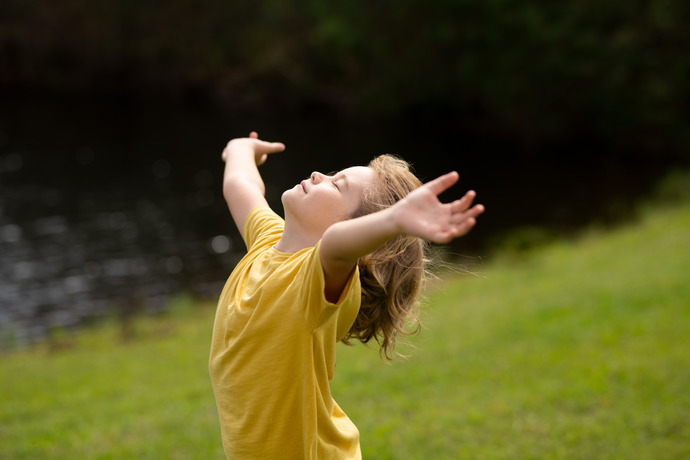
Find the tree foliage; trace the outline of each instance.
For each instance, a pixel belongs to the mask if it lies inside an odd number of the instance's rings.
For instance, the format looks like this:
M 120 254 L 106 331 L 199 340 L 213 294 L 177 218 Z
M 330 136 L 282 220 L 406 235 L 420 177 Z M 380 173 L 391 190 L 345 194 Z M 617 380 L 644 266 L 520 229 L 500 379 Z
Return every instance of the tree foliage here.
M 159 2 L 64 0 L 56 3 L 33 0 L 5 0 L 0 7 L 0 85 L 88 93 L 134 91 L 177 95 L 192 91 L 241 106 L 316 105 L 372 116 L 418 113 L 444 113 L 463 120 L 475 129 L 496 130 L 539 142 L 586 134 L 605 143 L 655 150 L 677 149 L 690 143 L 688 121 L 690 61 L 688 27 L 690 4 L 681 0 L 630 0 L 538 2 L 531 0 L 455 0 L 384 2 L 267 0 L 262 2 L 208 0 L 201 2 L 182 0 Z

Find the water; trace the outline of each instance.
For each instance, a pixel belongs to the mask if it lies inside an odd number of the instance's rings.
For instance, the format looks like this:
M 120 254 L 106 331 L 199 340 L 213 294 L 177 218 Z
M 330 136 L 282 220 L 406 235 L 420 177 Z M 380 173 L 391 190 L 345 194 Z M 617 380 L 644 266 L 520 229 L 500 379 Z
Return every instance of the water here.
M 0 156 L 0 322 L 5 342 L 27 343 L 42 337 L 55 328 L 71 328 L 100 317 L 142 310 L 152 312 L 164 309 L 171 294 L 188 293 L 202 297 L 216 296 L 239 254 L 219 192 L 221 169 L 219 145 L 184 147 L 185 136 L 191 126 L 181 129 L 182 122 L 194 123 L 194 117 L 166 114 L 164 108 L 143 113 L 121 106 L 107 107 L 85 103 L 64 113 L 66 104 L 35 104 L 31 108 L 15 106 L 13 112 L 2 120 Z
M 183 293 L 205 298 L 217 298 L 224 281 L 245 249 L 221 196 L 222 169 L 221 152 L 228 139 L 259 128 L 262 137 L 286 142 L 287 152 L 273 156 L 263 169 L 269 203 L 280 212 L 280 194 L 314 170 L 328 172 L 356 164 L 365 164 L 374 155 L 386 152 L 398 154 L 415 163 L 418 175 L 427 180 L 452 168 L 461 172 L 461 186 L 442 197 L 452 199 L 473 187 L 489 210 L 474 233 L 453 245 L 453 251 L 471 256 L 488 254 L 492 240 L 518 226 L 554 227 L 559 231 L 578 228 L 594 220 L 616 218 L 661 175 L 668 164 L 629 159 L 624 162 L 563 154 L 536 158 L 514 153 L 515 144 L 468 137 L 459 127 L 397 121 L 381 127 L 362 120 L 349 122 L 311 114 L 283 119 L 273 114 L 222 111 L 206 106 L 148 104 L 139 102 L 71 100 L 15 100 L 4 101 L 0 114 L 0 346 L 29 343 L 46 336 L 54 329 L 71 329 L 105 316 L 164 311 L 171 296 Z

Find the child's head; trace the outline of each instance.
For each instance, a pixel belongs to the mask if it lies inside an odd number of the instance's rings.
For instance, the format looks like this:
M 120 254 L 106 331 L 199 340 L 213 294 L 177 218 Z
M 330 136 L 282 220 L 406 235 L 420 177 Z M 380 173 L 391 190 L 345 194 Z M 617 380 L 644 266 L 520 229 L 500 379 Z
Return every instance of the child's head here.
M 360 278 L 362 287 L 362 303 L 357 319 L 345 339 L 345 344 L 350 339 L 357 339 L 365 343 L 374 338 L 379 342 L 382 353 L 391 360 L 397 333 L 405 333 L 404 327 L 408 320 L 417 321 L 415 310 L 424 280 L 425 268 L 425 242 L 418 238 L 401 234 L 359 261 Z M 363 193 L 359 207 L 351 217 L 355 218 L 372 213 L 391 206 L 410 192 L 422 185 L 418 178 L 411 172 L 409 164 L 403 160 L 389 155 L 381 155 L 370 162 L 368 166 L 374 173 L 373 179 Z
M 297 222 L 302 231 L 318 238 L 322 236 L 326 229 L 335 223 L 349 218 L 355 210 L 359 208 L 365 190 L 370 188 L 374 175 L 372 169 L 364 166 L 355 166 L 343 170 L 333 175 L 327 175 L 317 172 L 313 172 L 310 177 L 283 193 L 282 200 L 284 207 L 286 221 Z

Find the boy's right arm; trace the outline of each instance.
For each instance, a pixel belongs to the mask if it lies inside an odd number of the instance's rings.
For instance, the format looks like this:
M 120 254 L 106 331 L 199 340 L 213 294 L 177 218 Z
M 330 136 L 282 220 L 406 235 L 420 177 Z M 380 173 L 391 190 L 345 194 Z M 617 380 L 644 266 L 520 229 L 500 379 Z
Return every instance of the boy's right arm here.
M 257 167 L 265 162 L 268 154 L 283 151 L 285 147 L 282 143 L 260 141 L 256 132 L 252 132 L 249 138 L 240 138 L 231 140 L 223 151 L 222 158 L 226 162 L 223 183 L 223 194 L 232 215 L 234 221 L 243 238 L 246 237 L 243 233 L 244 223 L 249 212 L 255 207 L 268 204 L 265 198 L 265 187 Z

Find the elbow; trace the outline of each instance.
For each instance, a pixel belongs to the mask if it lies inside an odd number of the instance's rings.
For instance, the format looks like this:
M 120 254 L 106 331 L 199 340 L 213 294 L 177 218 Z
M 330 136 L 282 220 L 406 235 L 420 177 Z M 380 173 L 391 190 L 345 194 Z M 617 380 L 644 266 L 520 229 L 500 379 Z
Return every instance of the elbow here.
M 347 231 L 341 228 L 340 222 L 330 226 L 323 234 L 321 240 L 321 249 L 320 249 L 322 256 L 336 263 L 341 263 L 350 264 L 356 261 L 358 257 L 350 253 L 347 249 L 350 245 L 347 236 Z

